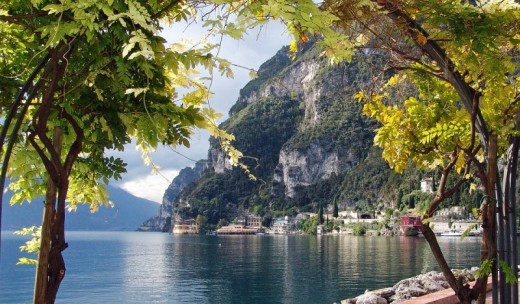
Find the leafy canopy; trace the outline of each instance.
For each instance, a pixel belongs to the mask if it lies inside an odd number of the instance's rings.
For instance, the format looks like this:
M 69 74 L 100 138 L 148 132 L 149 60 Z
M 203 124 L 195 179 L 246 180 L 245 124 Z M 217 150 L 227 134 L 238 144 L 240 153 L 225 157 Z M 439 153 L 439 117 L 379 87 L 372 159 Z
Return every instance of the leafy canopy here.
M 79 1 L 13 0 L 0 3 L 0 116 L 7 117 L 14 100 L 22 93 L 22 104 L 28 104 L 27 112 L 18 111 L 18 116 L 23 115 L 20 134 L 10 134 L 14 127 L 9 125 L 8 139 L 17 140 L 7 172 L 12 182 L 9 188 L 15 192 L 11 202 L 31 201 L 45 192 L 46 168 L 39 157 L 51 159 L 53 154 L 46 149 L 45 135 L 35 135 L 41 128 L 49 139 L 55 127 L 63 128 L 63 152 L 60 158 L 65 163 L 67 153 L 77 140 L 81 138 L 81 152 L 71 171 L 68 195 L 69 208 L 74 209 L 76 203 L 90 203 L 93 211 L 99 204 L 107 201 L 107 193 L 102 185 L 112 178 L 119 179 L 126 170 L 123 160 L 105 156 L 107 149 L 123 150 L 133 137 L 146 162 L 151 162 L 148 153 L 162 144 L 189 146 L 189 139 L 195 128 L 207 129 L 212 136 L 220 139 L 233 164 L 239 164 L 241 155 L 231 144 L 233 136 L 222 131 L 215 124 L 219 115 L 207 105 L 211 94 L 200 75 L 199 68 L 232 76 L 229 62 L 211 54 L 218 45 L 200 44 L 196 47 L 184 45 L 183 41 L 167 46 L 161 36 L 162 24 L 188 21 L 197 14 L 197 3 L 125 0 L 91 0 Z M 65 68 L 47 105 L 45 93 L 46 79 L 53 64 L 61 64 Z M 32 94 L 23 91 L 24 83 L 30 86 L 39 83 L 43 89 Z M 231 13 L 234 7 L 222 4 L 222 15 Z M 230 26 L 220 30 L 233 36 Z M 34 80 L 29 77 L 35 71 L 37 76 Z M 32 137 L 37 148 L 30 146 Z

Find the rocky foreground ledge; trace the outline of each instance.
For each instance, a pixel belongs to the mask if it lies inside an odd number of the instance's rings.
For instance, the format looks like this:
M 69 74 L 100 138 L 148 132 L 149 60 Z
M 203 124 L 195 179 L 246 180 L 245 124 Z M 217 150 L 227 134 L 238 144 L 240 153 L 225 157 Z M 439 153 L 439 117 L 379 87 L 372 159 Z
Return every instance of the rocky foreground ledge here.
M 406 279 L 400 281 L 392 287 L 375 290 L 368 290 L 362 295 L 341 301 L 341 304 L 378 304 L 401 303 L 410 299 L 422 296 L 449 288 L 449 284 L 441 272 L 432 271 L 430 272 Z M 465 283 L 475 280 L 474 273 L 479 268 L 475 267 L 471 269 L 453 270 L 453 271 L 457 277 L 461 277 Z

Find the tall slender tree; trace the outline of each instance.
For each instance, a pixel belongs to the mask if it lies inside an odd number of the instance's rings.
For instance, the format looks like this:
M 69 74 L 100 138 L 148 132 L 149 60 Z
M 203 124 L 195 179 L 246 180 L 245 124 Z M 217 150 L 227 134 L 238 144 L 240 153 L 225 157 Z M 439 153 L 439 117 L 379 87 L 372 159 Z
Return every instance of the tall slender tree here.
M 178 43 L 167 47 L 160 33 L 162 23 L 185 21 L 196 13 L 197 2 L 121 0 L 63 1 L 33 0 L 9 0 L 0 2 L 0 113 L 2 120 L 0 138 L 2 162 L 0 182 L 3 190 L 6 176 L 12 181 L 9 187 L 14 193 L 12 203 L 44 196 L 45 201 L 34 296 L 34 303 L 53 303 L 66 271 L 62 253 L 67 247 L 64 224 L 67 208 L 72 209 L 79 203 L 88 203 L 93 211 L 101 204 L 109 203 L 104 185 L 112 178 L 119 179 L 126 165 L 122 160 L 106 156 L 105 152 L 110 149 L 123 150 L 133 137 L 138 148 L 142 150 L 145 161 L 149 162 L 148 152 L 152 151 L 160 144 L 189 146 L 189 139 L 195 128 L 204 128 L 220 140 L 232 164 L 237 164 L 241 155 L 230 144 L 231 136 L 218 129 L 216 122 L 217 115 L 207 104 L 210 93 L 207 87 L 195 78 L 198 74 L 196 67 L 231 75 L 228 62 L 211 55 L 211 50 L 216 46 L 202 45 L 197 48 L 187 48 Z M 233 13 L 233 8 L 221 3 L 223 15 Z M 219 23 L 221 30 L 226 31 L 225 23 Z
M 324 216 L 323 212 L 324 214 L 323 206 L 321 205 L 319 206 L 318 215 L 318 221 L 320 225 L 324 223 Z
M 334 201 L 333 210 L 333 217 L 336 218 L 339 216 L 339 208 L 337 202 L 338 201 Z
M 284 21 L 296 38 L 290 49 L 295 50 L 313 35 L 322 37 L 319 44 L 332 63 L 351 59 L 356 49 L 365 48 L 374 56 L 384 56 L 394 77 L 382 70 L 380 76 L 370 80 L 367 89 L 354 96 L 365 102 L 364 112 L 381 122 L 382 126 L 377 132 L 375 143 L 383 148 L 383 156 L 396 171 L 402 172 L 411 159 L 419 166 L 431 169 L 439 167 L 442 172 L 435 196 L 423 217 L 422 230 L 442 270 L 461 302 L 468 303 L 477 298 L 481 304 L 485 299 L 488 270 L 500 264 L 501 280 L 493 274 L 493 283 L 513 283 L 516 278 L 516 254 L 502 255 L 516 249 L 516 238 L 512 228 L 515 224 L 516 167 L 518 154 L 520 108 L 520 83 L 518 58 L 520 23 L 520 6 L 513 0 L 452 1 L 406 0 L 327 0 L 319 4 L 309 1 L 271 1 L 251 3 L 248 8 L 265 18 L 278 18 Z M 474 289 L 459 282 L 451 272 L 429 225 L 432 216 L 443 201 L 457 191 L 471 177 L 479 180 L 479 187 L 485 198 L 480 209 L 483 235 L 481 272 Z M 499 300 L 505 303 L 517 303 L 517 283 L 507 284 L 509 292 L 501 294 Z M 446 184 L 449 175 L 457 171 L 463 176 L 451 189 Z M 415 95 L 401 87 L 407 81 L 416 87 Z M 501 159 L 506 164 L 502 169 L 503 182 L 499 180 L 498 163 Z M 496 231 L 505 233 L 496 239 Z

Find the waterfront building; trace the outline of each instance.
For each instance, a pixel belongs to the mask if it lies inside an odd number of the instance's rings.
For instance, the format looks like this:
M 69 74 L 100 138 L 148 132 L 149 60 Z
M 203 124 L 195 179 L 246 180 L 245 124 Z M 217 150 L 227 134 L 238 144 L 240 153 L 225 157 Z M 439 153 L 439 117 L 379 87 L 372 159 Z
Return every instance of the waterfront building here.
M 216 234 L 227 235 L 250 235 L 255 234 L 259 232 L 259 228 L 257 227 L 247 227 L 243 225 L 231 224 L 233 225 L 224 226 L 220 228 L 216 231 L 218 233 Z
M 246 226 L 251 227 L 262 227 L 262 217 L 254 216 L 249 216 L 247 217 L 246 218 Z
M 195 220 L 191 219 L 192 220 L 187 220 L 177 223 L 174 224 L 172 231 L 173 234 L 195 234 L 199 233 L 198 225 L 196 224 Z
M 292 224 L 287 216 L 283 218 L 276 218 L 271 228 L 272 233 L 277 234 L 289 234 L 292 227 Z
M 401 234 L 410 235 L 417 235 L 420 231 L 421 221 L 420 217 L 409 214 L 405 214 L 407 215 L 403 215 L 400 219 L 400 230 Z

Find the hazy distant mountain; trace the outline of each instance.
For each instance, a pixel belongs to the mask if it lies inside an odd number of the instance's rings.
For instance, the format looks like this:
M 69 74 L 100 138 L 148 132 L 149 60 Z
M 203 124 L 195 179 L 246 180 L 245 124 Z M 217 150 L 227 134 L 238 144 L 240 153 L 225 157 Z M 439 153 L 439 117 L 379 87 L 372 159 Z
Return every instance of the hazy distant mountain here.
M 99 211 L 95 213 L 90 213 L 87 205 L 80 205 L 76 212 L 67 213 L 66 218 L 66 230 L 135 230 L 147 219 L 153 216 L 157 211 L 159 205 L 151 201 L 137 197 L 119 188 L 108 186 L 107 188 L 111 199 L 115 205 L 113 208 L 107 207 L 100 207 Z M 43 206 L 43 200 L 35 201 L 30 204 L 26 204 L 10 206 L 9 203 L 10 195 L 8 192 L 4 197 L 2 213 L 2 230 L 16 230 L 22 227 L 26 227 L 34 225 L 41 225 Z

